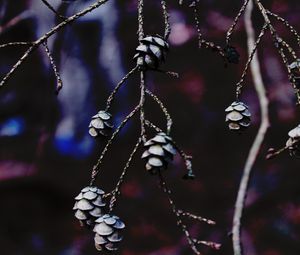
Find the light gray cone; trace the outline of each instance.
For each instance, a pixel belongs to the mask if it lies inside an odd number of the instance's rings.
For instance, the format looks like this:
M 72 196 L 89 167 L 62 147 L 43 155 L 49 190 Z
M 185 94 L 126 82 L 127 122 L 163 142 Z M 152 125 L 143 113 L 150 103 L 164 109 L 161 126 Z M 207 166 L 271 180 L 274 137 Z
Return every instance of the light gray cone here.
M 143 154 L 142 153 L 142 157 L 146 162 L 146 170 L 150 172 L 152 174 L 156 174 L 160 171 L 167 168 L 169 162 L 172 161 L 177 152 L 173 144 L 172 138 L 166 135 L 165 133 L 161 132 L 151 139 L 147 141 L 144 145 L 145 150 Z
M 89 186 L 84 188 L 83 188 L 77 197 L 75 197 L 75 201 L 76 201 L 73 209 L 75 212 L 75 216 L 80 222 L 82 226 L 84 226 L 93 227 L 96 219 L 97 219 L 101 216 L 104 215 L 104 210 L 105 204 L 103 201 L 103 197 L 104 191 L 96 187 Z
M 225 109 L 226 117 L 226 122 L 230 130 L 235 131 L 242 131 L 250 126 L 251 122 L 251 114 L 249 110 L 247 105 L 242 102 L 238 102 L 234 101 L 229 107 Z
M 110 251 L 110 252 L 118 250 L 120 242 L 124 239 L 122 233 L 125 227 L 125 224 L 121 221 L 119 217 L 113 215 L 107 214 L 106 214 L 96 219 L 95 224 L 93 231 L 95 232 L 94 242 L 95 240 L 95 246 L 97 250 L 104 251 Z
M 92 137 L 107 136 L 110 134 L 113 127 L 112 123 L 111 122 L 111 114 L 105 111 L 100 111 L 95 115 L 93 116 L 89 125 L 89 133 Z

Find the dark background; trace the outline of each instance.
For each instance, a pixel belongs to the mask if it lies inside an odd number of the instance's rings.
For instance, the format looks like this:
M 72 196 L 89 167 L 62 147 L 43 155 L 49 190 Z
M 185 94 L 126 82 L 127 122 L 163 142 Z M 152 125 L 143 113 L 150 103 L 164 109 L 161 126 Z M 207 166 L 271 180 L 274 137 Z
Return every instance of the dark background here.
M 99 253 L 93 248 L 93 234 L 81 228 L 72 213 L 73 198 L 89 181 L 91 170 L 105 143 L 91 138 L 87 129 L 91 116 L 104 107 L 106 97 L 123 75 L 134 66 L 132 59 L 137 42 L 137 24 L 136 1 L 111 1 L 92 13 L 80 19 L 51 38 L 49 45 L 60 70 L 65 86 L 58 97 L 54 95 L 55 78 L 42 47 L 32 55 L 0 93 L 0 255 L 90 255 Z M 172 31 L 170 39 L 171 51 L 163 69 L 179 72 L 181 78 L 175 79 L 159 73 L 148 74 L 147 86 L 161 98 L 169 110 L 175 123 L 172 136 L 183 149 L 194 156 L 193 164 L 197 179 L 193 181 L 183 181 L 184 165 L 178 156 L 165 174 L 173 190 L 178 207 L 217 221 L 217 227 L 206 226 L 188 220 L 191 231 L 200 239 L 221 242 L 224 247 L 218 252 L 203 247 L 203 254 L 210 255 L 218 254 L 231 255 L 230 231 L 235 200 L 242 171 L 247 155 L 260 123 L 259 105 L 251 78 L 247 78 L 241 99 L 250 106 L 253 117 L 253 126 L 242 135 L 231 134 L 224 123 L 224 109 L 234 100 L 236 83 L 239 79 L 247 58 L 246 37 L 242 21 L 238 26 L 232 41 L 241 54 L 241 63 L 224 68 L 222 60 L 218 55 L 206 50 L 198 50 L 192 12 L 186 5 L 181 7 L 174 1 L 170 4 Z M 243 223 L 243 242 L 246 255 L 300 255 L 300 210 L 299 161 L 293 159 L 286 153 L 271 161 L 264 160 L 268 147 L 280 147 L 286 143 L 288 131 L 299 124 L 299 111 L 295 105 L 295 98 L 284 67 L 267 32 L 259 49 L 262 71 L 270 102 L 271 127 L 253 170 Z M 119 255 L 159 255 L 192 254 L 189 248 L 163 193 L 158 187 L 158 180 L 147 173 L 141 160 L 136 156 L 115 212 L 127 223 L 126 234 Z M 49 30 L 58 20 L 39 0 L 7 1 L 2 0 L 0 14 L 1 28 L 16 16 L 20 19 L 14 26 L 1 30 L 0 38 L 1 42 L 34 40 Z M 113 188 L 136 141 L 139 133 L 139 121 L 133 120 L 122 132 L 104 162 L 96 184 L 107 192 Z M 224 1 L 202 0 L 199 12 L 202 30 L 205 37 L 224 46 L 224 36 L 242 1 Z M 137 75 L 130 79 L 118 95 L 112 109 L 117 125 L 139 100 L 139 83 Z M 299 1 L 262 1 L 271 10 L 289 20 L 300 31 Z M 145 1 L 145 34 L 154 34 L 163 32 L 163 22 L 159 1 Z M 3 76 L 24 52 L 26 47 L 0 49 L 0 71 Z M 66 3 L 50 1 L 63 15 L 70 15 L 93 2 L 80 0 Z M 164 119 L 157 106 L 147 102 L 146 115 L 164 128 Z M 273 21 L 279 33 L 299 52 L 294 39 L 282 25 Z M 255 9 L 254 22 L 258 32 L 263 23 L 259 14 Z

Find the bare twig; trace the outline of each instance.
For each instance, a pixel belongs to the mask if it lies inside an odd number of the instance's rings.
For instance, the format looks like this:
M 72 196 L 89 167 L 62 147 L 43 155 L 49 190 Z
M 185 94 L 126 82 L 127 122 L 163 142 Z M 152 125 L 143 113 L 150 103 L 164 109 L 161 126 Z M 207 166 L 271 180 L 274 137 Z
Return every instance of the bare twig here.
M 172 193 L 166 182 L 165 178 L 163 176 L 159 170 L 159 174 L 160 184 L 163 191 L 166 195 L 169 203 L 171 207 L 172 211 L 176 217 L 177 221 L 177 224 L 181 229 L 185 235 L 188 242 L 193 252 L 197 255 L 201 255 L 201 253 L 197 247 L 197 245 L 204 245 L 214 249 L 218 249 L 220 248 L 220 244 L 212 242 L 199 240 L 192 237 L 186 225 L 183 221 L 183 217 L 186 216 L 196 220 L 200 220 L 205 222 L 214 226 L 215 222 L 183 211 L 178 209 L 177 208 L 172 198 Z
M 198 220 L 196 221 L 204 222 L 210 225 L 216 225 L 216 222 L 212 220 L 205 218 L 202 217 L 191 213 L 180 210 L 177 211 L 182 215 L 182 216 L 187 217 L 191 219 Z
M 231 26 L 227 32 L 226 39 L 226 44 L 229 45 L 230 43 L 232 34 L 240 18 L 245 11 L 247 6 L 249 2 L 249 0 L 245 0 L 240 10 L 234 20 L 234 21 Z
M 300 47 L 300 36 L 293 26 L 289 24 L 289 22 L 283 18 L 276 14 L 271 12 L 270 10 L 267 10 L 267 14 L 270 16 L 274 17 L 275 18 L 280 22 L 284 24 L 289 30 L 296 38 L 298 44 Z
M 35 43 L 31 42 L 8 42 L 10 43 L 1 44 L 0 47 L 1 48 L 9 47 L 24 46 L 31 46 Z
M 194 1 L 192 5 L 189 6 L 193 9 L 194 15 L 194 17 L 198 40 L 198 47 L 201 48 L 205 48 L 217 53 L 223 58 L 224 62 L 226 62 L 226 60 L 223 48 L 221 46 L 217 45 L 213 42 L 205 40 L 202 35 L 202 33 L 200 27 L 200 23 L 198 15 L 198 3 L 197 3 Z
M 4 86 L 7 82 L 13 75 L 16 71 L 31 54 L 42 44 L 50 37 L 56 33 L 67 25 L 73 22 L 79 18 L 83 16 L 97 8 L 106 3 L 109 0 L 98 0 L 83 10 L 77 13 L 66 19 L 54 27 L 34 42 L 33 43 L 31 47 L 27 49 L 25 53 L 22 56 L 15 64 L 11 69 L 4 77 L 1 81 L 0 84 L 0 88 Z
M 256 160 L 260 149 L 265 137 L 265 135 L 269 126 L 268 101 L 266 94 L 266 92 L 262 78 L 258 56 L 259 55 L 255 54 L 252 61 L 250 66 L 255 87 L 258 97 L 260 105 L 261 113 L 261 124 L 259 130 L 252 146 L 249 153 L 243 172 L 238 192 L 237 199 L 235 204 L 235 208 L 233 220 L 232 237 L 233 243 L 234 255 L 242 255 L 241 234 L 241 223 L 242 215 L 245 204 L 251 171 Z M 253 8 L 253 0 L 250 1 L 246 9 L 245 18 L 245 23 L 248 40 L 248 51 L 250 55 L 252 50 L 255 45 L 255 33 L 252 22 L 251 17 L 252 12 Z
M 142 71 L 140 73 L 140 87 L 141 91 L 140 100 L 140 112 L 141 130 L 141 136 L 144 143 L 146 142 L 146 138 L 145 121 L 145 114 L 144 110 L 145 100 L 145 95 L 146 91 L 145 84 L 145 73 L 146 72 Z
M 249 56 L 246 64 L 240 79 L 238 83 L 236 85 L 236 96 L 238 102 L 239 100 L 239 96 L 240 96 L 243 85 L 244 82 L 249 68 L 254 57 L 260 42 L 265 33 L 265 32 L 268 27 L 269 26 L 265 23 L 263 26 L 257 39 L 253 45 L 253 47 Z
M 107 100 L 106 107 L 105 111 L 108 111 L 110 109 L 112 101 L 113 101 L 116 94 L 122 86 L 129 78 L 131 75 L 135 73 L 135 72 L 138 68 L 138 66 L 135 66 L 134 68 L 127 73 L 117 85 L 114 89 L 110 95 Z
M 134 147 L 134 148 L 129 157 L 118 181 L 117 185 L 116 185 L 114 190 L 111 192 L 112 196 L 110 202 L 109 208 L 109 212 L 112 212 L 114 208 L 115 204 L 117 200 L 117 196 L 120 195 L 120 190 L 121 186 L 124 181 L 124 180 L 129 168 L 134 156 L 136 153 L 142 141 L 140 137 L 138 140 L 138 141 Z
M 177 219 L 177 225 L 181 228 L 187 239 L 187 240 L 193 251 L 195 255 L 201 255 L 200 251 L 197 249 L 195 240 L 192 238 L 188 230 L 186 225 L 183 222 L 182 215 L 179 213 L 177 208 L 174 202 L 171 197 L 171 191 L 167 185 L 167 184 L 161 173 L 162 172 L 159 172 L 160 184 L 162 188 L 168 199 L 168 200 L 173 212 L 175 215 Z
M 274 158 L 278 156 L 282 153 L 289 149 L 289 146 L 285 145 L 287 146 L 284 146 L 284 147 L 277 150 L 273 149 L 275 148 L 270 148 L 268 151 L 267 156 L 266 154 L 266 159 L 269 160 Z
M 300 90 L 297 88 L 295 79 L 292 75 L 288 60 L 284 52 L 283 47 L 286 47 L 288 44 L 283 41 L 279 36 L 277 32 L 271 23 L 268 15 L 268 11 L 262 4 L 260 0 L 255 0 L 255 2 L 259 9 L 264 19 L 267 24 L 273 38 L 275 47 L 277 47 L 282 60 L 285 65 L 288 72 L 289 77 L 295 93 L 297 101 L 297 105 L 300 105 Z
M 167 109 L 159 98 L 149 90 L 147 88 L 146 92 L 159 106 L 164 114 L 166 118 L 167 122 L 167 134 L 170 134 L 172 125 L 173 123 L 172 119 Z
M 64 16 L 59 14 L 51 4 L 46 0 L 41 0 L 49 10 L 53 12 L 54 14 L 60 18 L 60 19 L 65 20 L 67 17 Z
M 44 41 L 43 45 L 45 49 L 45 51 L 48 57 L 52 68 L 55 76 L 56 78 L 57 83 L 56 88 L 56 93 L 57 95 L 62 88 L 63 86 L 63 83 L 59 72 L 52 55 L 49 48 L 46 41 L 45 43 Z
M 141 40 L 144 38 L 144 27 L 143 29 L 144 21 L 143 11 L 144 5 L 144 1 L 142 0 L 138 0 L 138 39 Z
M 279 149 L 275 150 L 274 148 L 270 148 L 268 151 L 267 156 L 266 154 L 266 159 L 269 160 L 274 158 L 278 156 L 284 152 L 291 149 L 297 144 L 300 142 L 296 139 L 288 143 L 283 147 Z
M 140 110 L 141 106 L 139 103 L 130 113 L 129 113 L 117 128 L 114 132 L 111 137 L 108 141 L 101 154 L 97 162 L 94 166 L 92 172 L 90 184 L 90 186 L 94 186 L 93 185 L 100 170 L 99 168 L 109 148 L 112 144 L 114 140 L 119 133 L 128 121 Z
M 169 18 L 170 15 L 169 15 L 167 7 L 166 0 L 161 0 L 161 4 L 163 12 L 164 21 L 165 25 L 165 31 L 164 36 L 165 40 L 168 40 L 169 36 L 171 32 L 171 27 L 170 23 Z

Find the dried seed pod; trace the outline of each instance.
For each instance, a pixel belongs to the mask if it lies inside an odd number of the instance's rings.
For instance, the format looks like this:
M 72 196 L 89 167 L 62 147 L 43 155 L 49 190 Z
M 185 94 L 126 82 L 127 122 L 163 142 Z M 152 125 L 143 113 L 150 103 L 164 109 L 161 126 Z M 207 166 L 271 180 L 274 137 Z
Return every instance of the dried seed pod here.
M 225 110 L 226 114 L 226 123 L 227 123 L 230 130 L 237 131 L 241 131 L 250 126 L 251 122 L 251 114 L 248 109 L 248 106 L 242 102 L 237 102 L 235 101 Z
M 122 232 L 125 227 L 125 224 L 121 221 L 119 217 L 113 215 L 105 214 L 97 219 L 95 222 L 95 226 L 93 230 L 95 233 L 94 242 L 95 240 L 95 246 L 97 250 L 102 251 L 114 251 L 118 250 L 119 245 L 123 238 Z
M 231 63 L 237 64 L 239 63 L 240 55 L 236 49 L 236 48 L 230 45 L 227 45 L 224 49 L 225 56 L 228 62 Z
M 300 158 L 300 125 L 297 126 L 297 127 L 293 129 L 288 133 L 289 137 L 288 142 L 287 140 L 286 145 L 288 148 L 291 156 L 295 157 Z
M 140 70 L 155 69 L 157 69 L 161 63 L 165 61 L 167 53 L 169 49 L 169 45 L 162 37 L 158 36 L 147 36 L 141 40 L 139 45 L 136 49 L 136 53 L 134 57 L 134 59 L 136 62 Z
M 110 133 L 113 127 L 112 123 L 111 122 L 111 114 L 105 111 L 100 111 L 95 115 L 93 116 L 89 125 L 89 134 L 93 137 L 97 137 L 101 135 L 104 136 L 108 136 Z
M 146 169 L 152 174 L 157 174 L 158 172 L 159 171 L 167 168 L 169 162 L 173 160 L 173 158 L 176 153 L 176 149 L 174 148 L 172 138 L 168 136 L 164 133 L 160 132 L 153 138 L 147 141 L 144 145 L 145 151 L 142 156 L 142 158 L 146 160 Z
M 75 216 L 80 222 L 82 226 L 94 226 L 94 224 L 95 220 L 104 214 L 104 210 L 105 204 L 103 201 L 103 197 L 104 191 L 96 187 L 89 186 L 84 188 L 83 188 L 80 193 L 75 199 L 76 201 L 73 210 L 75 210 Z

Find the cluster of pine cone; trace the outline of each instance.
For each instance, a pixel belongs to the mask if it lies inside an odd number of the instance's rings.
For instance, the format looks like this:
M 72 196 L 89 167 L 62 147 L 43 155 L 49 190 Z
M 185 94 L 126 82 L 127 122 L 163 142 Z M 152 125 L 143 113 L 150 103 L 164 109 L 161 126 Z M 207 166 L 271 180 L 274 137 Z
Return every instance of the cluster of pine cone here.
M 80 193 L 75 199 L 75 204 L 73 209 L 75 210 L 75 217 L 80 221 L 81 225 L 86 226 L 93 229 L 95 236 L 94 240 L 96 249 L 102 251 L 115 251 L 118 249 L 119 245 L 123 238 L 122 233 L 123 229 L 125 228 L 125 224 L 121 221 L 119 217 L 109 214 L 105 214 L 105 204 L 103 200 L 104 191 L 96 187 L 89 186 L 82 189 Z

